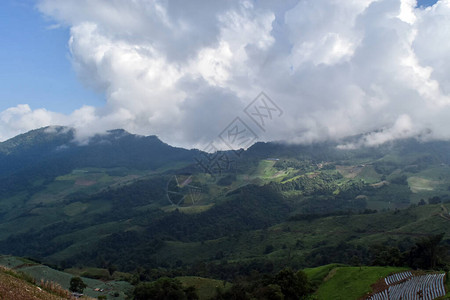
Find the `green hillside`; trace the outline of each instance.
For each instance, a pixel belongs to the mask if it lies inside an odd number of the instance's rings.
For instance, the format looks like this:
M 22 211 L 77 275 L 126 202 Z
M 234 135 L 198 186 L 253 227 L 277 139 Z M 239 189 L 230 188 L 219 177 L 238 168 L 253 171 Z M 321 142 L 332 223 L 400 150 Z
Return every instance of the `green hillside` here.
M 74 169 L 51 179 L 35 180 L 36 190 L 31 190 L 25 185 L 22 191 L 0 200 L 1 219 L 0 252 L 35 257 L 53 264 L 69 267 L 77 263 L 100 267 L 99 259 L 114 261 L 120 268 L 130 271 L 138 265 L 158 266 L 162 261 L 169 266 L 176 263 L 191 264 L 198 260 L 215 261 L 215 257 L 234 261 L 269 257 L 276 261 L 289 260 L 301 266 L 323 248 L 337 247 L 340 242 L 357 247 L 357 238 L 369 243 L 380 242 L 386 235 L 397 241 L 402 234 L 387 232 L 402 227 L 411 238 L 421 231 L 432 233 L 445 222 L 439 207 L 426 214 L 431 208 L 426 205 L 415 210 L 410 205 L 433 198 L 435 202 L 447 201 L 449 196 L 446 192 L 450 183 L 449 169 L 445 152 L 447 144 L 425 144 L 409 141 L 379 148 L 342 151 L 327 144 L 308 147 L 270 144 L 257 144 L 248 150 L 236 163 L 236 168 L 227 170 L 219 176 L 212 176 L 181 161 L 174 161 L 158 169 L 132 169 L 134 162 L 123 166 L 118 162 L 114 168 L 100 168 L 104 161 L 100 159 L 95 166 Z M 110 134 L 130 142 L 133 138 L 121 131 Z M 24 148 L 29 149 L 40 134 L 33 132 Z M 302 227 L 312 222 L 313 235 L 309 231 L 299 238 Z M 185 187 L 176 187 L 187 179 L 190 183 Z M 271 231 L 282 231 L 280 235 L 272 236 Z M 24 138 L 12 144 L 18 147 Z M 92 151 L 99 151 L 94 141 Z M 321 264 L 328 262 L 323 259 L 314 263 Z M 189 256 L 189 249 L 198 254 Z M 274 249 L 265 254 L 266 247 Z M 122 255 L 122 251 L 134 259 Z M 130 254 L 129 243 L 133 246 Z M 16 148 L 9 146 L 10 152 Z
M 395 273 L 407 270 L 406 268 L 384 267 L 365 267 L 333 266 L 326 275 L 315 293 L 318 299 L 323 300 L 340 299 L 344 300 L 359 299 L 372 292 L 371 285 L 393 273 Z M 316 269 L 311 269 L 306 271 L 308 275 L 317 272 Z M 322 266 L 317 269 L 321 270 L 329 267 L 327 266 Z M 312 277 L 314 278 L 315 273 Z
M 0 267 L 7 268 L 18 274 L 24 274 L 25 278 L 42 286 L 42 282 L 51 282 L 57 284 L 64 290 L 68 291 L 70 287 L 70 279 L 76 275 L 56 270 L 44 265 L 22 258 L 10 256 L 0 256 Z M 86 277 L 82 277 L 83 282 L 87 285 L 86 289 L 82 292 L 87 296 L 92 297 L 105 296 L 109 298 L 120 299 L 125 299 L 127 294 L 131 294 L 133 288 L 128 282 L 111 280 L 107 281 L 103 281 Z M 103 292 L 95 291 L 102 288 Z
M 31 299 L 54 300 L 67 299 L 67 297 L 64 298 L 48 291 L 44 290 L 32 283 L 27 281 L 19 274 L 13 271 L 0 267 L 0 299 L 4 299 L 27 300 Z
M 134 285 L 142 281 L 154 281 L 161 277 L 202 278 L 233 282 L 240 277 L 255 274 L 276 274 L 286 267 L 298 270 L 336 263 L 359 266 L 390 266 L 441 270 L 449 267 L 450 221 L 450 142 L 397 141 L 374 148 L 343 150 L 337 147 L 338 143 L 321 143 L 309 145 L 285 145 L 273 143 L 258 143 L 238 156 L 233 152 L 220 152 L 213 155 L 169 146 L 154 137 L 138 137 L 119 130 L 95 137 L 86 145 L 75 144 L 72 131 L 62 128 L 51 130 L 47 128 L 31 132 L 0 144 L 0 219 L 0 253 L 32 258 L 62 270 L 82 270 L 92 277 L 108 278 L 105 270 L 115 269 Z M 216 164 L 228 162 L 215 171 L 202 167 L 198 161 L 219 158 Z M 36 278 L 46 271 L 45 266 L 33 266 L 23 269 Z M 323 267 L 312 276 L 312 286 L 318 286 L 322 275 L 331 271 Z M 66 288 L 69 276 L 55 272 L 54 279 L 61 278 L 60 284 Z M 210 295 L 214 292 L 211 284 L 203 293 Z M 201 281 L 191 283 L 202 291 Z M 93 282 L 88 288 L 101 284 Z

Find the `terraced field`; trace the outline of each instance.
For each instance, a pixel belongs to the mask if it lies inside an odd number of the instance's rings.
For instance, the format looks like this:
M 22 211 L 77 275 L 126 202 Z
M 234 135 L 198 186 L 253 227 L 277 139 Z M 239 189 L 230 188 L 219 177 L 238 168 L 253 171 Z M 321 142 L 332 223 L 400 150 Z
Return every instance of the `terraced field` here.
M 445 273 L 441 273 L 421 275 L 414 276 L 409 271 L 404 273 L 396 274 L 390 276 L 385 279 L 386 284 L 388 284 L 387 288 L 367 298 L 369 300 L 417 300 L 421 299 L 430 300 L 436 299 L 445 295 L 446 293 L 444 283 Z

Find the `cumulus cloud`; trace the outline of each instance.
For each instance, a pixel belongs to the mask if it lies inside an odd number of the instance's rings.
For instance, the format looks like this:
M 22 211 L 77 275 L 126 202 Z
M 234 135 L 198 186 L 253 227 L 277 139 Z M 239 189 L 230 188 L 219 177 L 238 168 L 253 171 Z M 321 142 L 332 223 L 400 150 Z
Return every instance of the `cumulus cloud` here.
M 51 125 L 53 123 L 57 123 L 64 120 L 64 116 L 59 114 L 48 111 L 44 109 L 40 109 L 32 110 L 29 105 L 17 105 L 16 107 L 12 107 L 0 112 L 0 139 L 4 140 L 8 138 L 32 129 Z
M 450 0 L 439 0 L 433 7 L 417 8 L 415 0 L 346 0 L 239 1 L 119 0 L 39 0 L 38 9 L 57 24 L 70 27 L 69 47 L 74 69 L 86 86 L 104 94 L 106 101 L 103 107 L 83 107 L 67 116 L 41 109 L 33 111 L 26 106 L 20 106 L 3 111 L 0 116 L 0 139 L 39 126 L 58 123 L 77 127 L 80 137 L 85 138 L 94 133 L 114 128 L 123 128 L 137 134 L 156 134 L 169 143 L 185 146 L 200 146 L 212 141 L 238 115 L 262 139 L 295 142 L 309 142 L 367 133 L 360 144 L 374 145 L 390 140 L 417 136 L 444 139 L 450 139 L 450 37 L 447 29 L 450 25 Z M 283 115 L 268 122 L 267 130 L 262 131 L 243 112 L 244 108 L 263 90 L 284 111 Z

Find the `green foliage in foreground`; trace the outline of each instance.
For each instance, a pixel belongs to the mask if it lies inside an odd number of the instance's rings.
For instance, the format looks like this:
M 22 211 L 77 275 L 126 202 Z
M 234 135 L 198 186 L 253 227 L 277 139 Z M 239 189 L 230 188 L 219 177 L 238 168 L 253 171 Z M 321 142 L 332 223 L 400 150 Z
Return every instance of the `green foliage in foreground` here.
M 182 284 L 179 280 L 163 277 L 154 282 L 148 283 L 141 283 L 135 288 L 134 295 L 134 300 L 145 300 L 149 299 L 160 300 L 170 299 L 175 300 L 194 300 L 199 298 L 196 292 L 194 287 L 183 288 Z
M 201 277 L 195 276 L 182 276 L 180 277 L 176 277 L 183 285 L 183 287 L 188 287 L 193 286 L 196 290 L 200 300 L 205 299 L 210 299 L 215 296 L 218 289 L 223 291 L 227 291 L 232 285 L 230 282 L 208 278 Z
M 312 290 L 306 274 L 301 270 L 296 272 L 289 268 L 285 268 L 273 276 L 269 275 L 254 274 L 251 276 L 239 279 L 229 290 L 224 292 L 220 289 L 217 290 L 217 295 L 212 299 L 216 300 L 239 299 L 248 300 L 252 299 L 271 300 L 295 300 L 308 298 Z
M 310 268 L 304 269 L 304 271 L 311 283 L 314 288 L 318 288 L 323 282 L 326 277 L 330 272 L 332 270 L 338 267 L 342 267 L 346 265 L 336 264 L 329 264 L 327 265 L 321 266 L 314 268 Z
M 339 300 L 339 299 L 346 300 L 358 299 L 371 292 L 371 285 L 390 274 L 407 270 L 407 268 L 389 267 L 368 267 L 364 266 L 362 267 L 339 267 L 332 269 L 324 279 L 325 280 L 322 285 L 320 285 L 316 293 L 318 299 L 322 300 L 326 300 L 330 299 Z
M 322 266 L 298 271 L 294 271 L 289 268 L 284 269 L 275 274 L 262 274 L 256 272 L 249 276 L 241 277 L 235 281 L 231 287 L 217 286 L 215 296 L 206 297 L 202 296 L 198 299 L 211 299 L 215 300 L 236 299 L 281 299 L 285 300 L 292 299 L 317 299 L 322 300 L 335 299 L 356 300 L 372 292 L 371 286 L 380 280 L 393 273 L 402 272 L 409 269 L 398 267 L 371 267 L 367 266 L 355 267 L 346 266 L 341 264 L 330 264 Z M 176 283 L 178 290 L 182 288 L 176 280 L 166 278 L 162 278 L 154 282 L 138 285 L 135 294 L 143 287 L 155 289 L 156 285 L 164 289 L 164 293 L 158 295 L 154 294 L 148 299 L 165 299 L 161 295 L 167 296 L 167 292 L 173 290 L 173 286 L 169 285 L 162 285 L 161 282 L 171 281 Z M 174 299 L 188 299 L 180 292 L 174 293 Z M 210 280 L 203 277 L 202 280 Z

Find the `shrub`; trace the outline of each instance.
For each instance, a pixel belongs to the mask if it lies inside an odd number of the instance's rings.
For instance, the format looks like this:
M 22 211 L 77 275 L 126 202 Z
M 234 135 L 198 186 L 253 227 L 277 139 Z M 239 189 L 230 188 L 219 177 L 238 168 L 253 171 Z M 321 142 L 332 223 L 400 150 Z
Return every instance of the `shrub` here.
M 79 293 L 83 293 L 83 291 L 87 286 L 80 277 L 73 277 L 70 282 L 70 291 Z
M 193 300 L 198 299 L 198 297 L 194 287 L 183 288 L 181 283 L 179 280 L 163 277 L 154 282 L 148 283 L 141 283 L 135 288 L 134 293 L 135 300 L 141 300 L 152 299 L 157 300 L 162 299 L 185 300 Z

